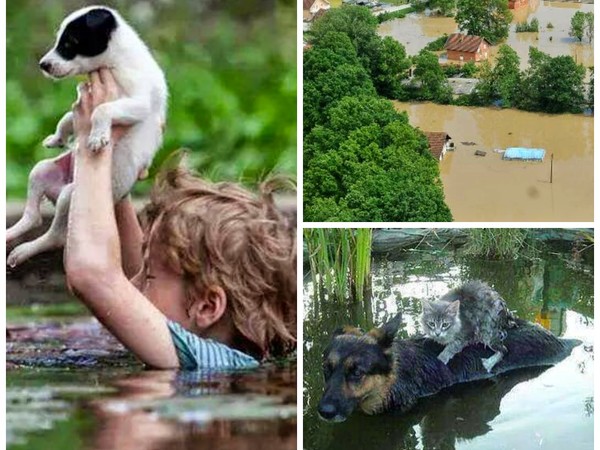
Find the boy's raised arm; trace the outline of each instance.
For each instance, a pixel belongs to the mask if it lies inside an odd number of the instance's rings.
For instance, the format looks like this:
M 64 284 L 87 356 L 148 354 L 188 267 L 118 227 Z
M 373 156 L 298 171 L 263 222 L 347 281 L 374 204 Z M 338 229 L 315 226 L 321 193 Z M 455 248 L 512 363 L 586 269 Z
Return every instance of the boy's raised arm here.
M 111 79 L 104 72 L 101 80 L 98 74 L 93 73 L 91 94 L 87 88 L 80 87 L 80 100 L 75 109 L 75 132 L 78 137 L 78 146 L 74 153 L 75 166 L 74 185 L 69 217 L 69 225 L 65 255 L 65 266 L 69 285 L 92 312 L 122 343 L 145 363 L 156 368 L 176 368 L 179 364 L 165 316 L 127 279 L 121 265 L 121 253 L 112 195 L 111 167 L 112 149 L 111 144 L 94 154 L 85 145 L 90 126 L 90 116 L 95 106 L 116 96 L 116 91 L 111 88 Z

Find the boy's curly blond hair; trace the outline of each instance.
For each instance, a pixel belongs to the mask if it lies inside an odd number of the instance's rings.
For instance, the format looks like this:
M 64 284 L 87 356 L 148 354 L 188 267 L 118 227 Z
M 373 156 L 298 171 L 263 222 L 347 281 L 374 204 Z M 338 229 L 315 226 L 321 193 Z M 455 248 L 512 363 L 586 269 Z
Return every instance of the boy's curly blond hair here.
M 167 265 L 184 277 L 187 297 L 191 300 L 202 294 L 211 285 L 218 285 L 227 293 L 228 311 L 236 331 L 235 346 L 260 358 L 283 355 L 296 347 L 296 283 L 296 226 L 275 207 L 273 197 L 274 191 L 293 185 L 287 180 L 275 178 L 260 184 L 257 195 L 234 183 L 213 183 L 197 178 L 181 167 L 162 171 L 158 177 L 148 205 L 143 213 L 147 238 L 144 246 L 148 247 L 150 241 L 158 238 Z

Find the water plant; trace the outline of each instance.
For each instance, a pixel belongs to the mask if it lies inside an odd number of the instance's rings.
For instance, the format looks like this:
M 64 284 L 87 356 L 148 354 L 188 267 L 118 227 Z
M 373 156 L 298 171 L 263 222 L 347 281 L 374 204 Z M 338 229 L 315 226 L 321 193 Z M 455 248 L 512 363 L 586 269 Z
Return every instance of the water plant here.
M 468 241 L 465 247 L 465 253 L 475 256 L 484 257 L 490 259 L 497 259 L 501 260 L 508 259 L 515 259 L 520 256 L 529 255 L 536 250 L 526 243 L 531 231 L 527 229 L 505 228 L 487 228 L 475 229 L 468 229 Z
M 354 229 L 322 228 L 304 229 L 304 242 L 308 251 L 308 257 L 315 294 L 322 299 L 325 295 L 337 300 L 343 300 L 347 299 L 363 301 L 370 290 L 371 266 L 372 229 L 366 228 Z
M 522 32 L 538 32 L 539 30 L 539 21 L 537 18 L 533 18 L 529 23 L 526 21 L 517 24 L 516 27 L 516 31 L 517 33 Z

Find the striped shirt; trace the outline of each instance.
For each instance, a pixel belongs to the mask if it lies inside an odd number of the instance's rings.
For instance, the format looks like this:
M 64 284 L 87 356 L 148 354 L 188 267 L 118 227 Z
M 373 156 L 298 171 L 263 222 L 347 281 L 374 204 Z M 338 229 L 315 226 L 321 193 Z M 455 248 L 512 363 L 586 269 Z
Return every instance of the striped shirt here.
M 181 369 L 187 370 L 210 369 L 242 369 L 258 367 L 259 363 L 256 359 L 242 352 L 231 348 L 226 345 L 210 339 L 203 339 L 185 329 L 178 323 L 168 320 L 167 324 L 170 331 L 177 354 Z

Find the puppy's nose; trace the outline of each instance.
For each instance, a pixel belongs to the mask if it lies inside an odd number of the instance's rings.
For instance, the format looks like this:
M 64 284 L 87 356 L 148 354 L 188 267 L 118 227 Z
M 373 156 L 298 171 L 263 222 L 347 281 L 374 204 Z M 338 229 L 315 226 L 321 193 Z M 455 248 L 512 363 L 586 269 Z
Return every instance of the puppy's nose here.
M 49 71 L 51 67 L 51 64 L 47 62 L 42 60 L 43 61 L 40 61 L 39 65 L 41 69 L 42 70 L 46 72 L 50 72 Z
M 334 405 L 330 403 L 320 403 L 318 409 L 318 411 L 321 417 L 328 420 L 333 418 L 336 414 L 336 409 Z

